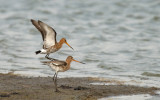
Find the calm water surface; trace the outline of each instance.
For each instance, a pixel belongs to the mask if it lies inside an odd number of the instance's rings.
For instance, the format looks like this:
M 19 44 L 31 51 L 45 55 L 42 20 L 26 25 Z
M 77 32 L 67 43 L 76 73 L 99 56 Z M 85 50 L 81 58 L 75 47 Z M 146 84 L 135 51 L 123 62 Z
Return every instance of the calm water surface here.
M 75 59 L 86 63 L 85 65 L 78 63 L 72 62 L 71 69 L 67 72 L 58 74 L 62 77 L 102 77 L 128 81 L 132 80 L 141 82 L 146 85 L 159 87 L 160 81 L 160 1 L 158 0 L 85 0 L 77 0 L 79 1 L 71 0 L 14 0 L 8 1 L 4 0 L 0 0 L 0 21 L 1 25 L 0 30 L 0 72 L 3 73 L 12 72 L 24 75 L 39 76 L 53 76 L 54 72 L 46 65 L 42 65 L 40 61 L 46 60 L 43 55 L 35 55 L 35 51 L 40 49 L 42 45 L 42 39 L 40 34 L 31 23 L 30 19 L 41 20 L 53 27 L 57 32 L 58 42 L 63 36 L 67 39 L 69 44 L 75 49 L 74 51 L 64 44 L 63 48 L 59 51 L 49 56 L 59 59 L 65 60 L 68 55 L 72 55 Z

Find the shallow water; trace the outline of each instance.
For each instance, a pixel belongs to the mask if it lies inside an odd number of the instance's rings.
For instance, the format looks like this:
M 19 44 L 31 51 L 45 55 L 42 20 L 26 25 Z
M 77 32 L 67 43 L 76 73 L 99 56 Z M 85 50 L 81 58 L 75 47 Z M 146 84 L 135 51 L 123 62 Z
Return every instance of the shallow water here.
M 31 23 L 29 19 L 41 20 L 53 27 L 57 32 L 57 40 L 59 40 L 63 37 L 65 37 L 70 45 L 75 49 L 74 51 L 65 45 L 64 44 L 62 49 L 56 53 L 50 55 L 50 56 L 58 59 L 65 60 L 68 55 L 72 55 L 77 60 L 85 62 L 85 65 L 78 63 L 72 62 L 71 69 L 67 72 L 58 74 L 62 77 L 103 77 L 126 81 L 134 80 L 142 82 L 147 85 L 159 87 L 160 81 L 160 65 L 159 67 L 160 59 L 160 14 L 160 0 L 133 0 L 135 1 L 127 0 L 109 0 L 78 0 L 80 1 L 71 0 L 13 0 L 9 2 L 5 0 L 0 0 L 0 21 L 1 25 L 0 30 L 0 69 L 0 73 L 13 72 L 24 75 L 43 76 L 52 76 L 54 73 L 48 66 L 42 65 L 40 61 L 46 60 L 43 55 L 35 55 L 35 50 L 41 49 L 42 43 L 42 39 L 40 34 Z
M 102 98 L 97 100 L 150 100 L 152 97 L 149 95 L 148 94 L 141 94 L 142 95 L 116 96 L 116 97 L 108 97 L 108 98 Z M 154 100 L 158 100 L 158 99 L 154 99 Z M 153 100 L 153 99 L 152 99 Z

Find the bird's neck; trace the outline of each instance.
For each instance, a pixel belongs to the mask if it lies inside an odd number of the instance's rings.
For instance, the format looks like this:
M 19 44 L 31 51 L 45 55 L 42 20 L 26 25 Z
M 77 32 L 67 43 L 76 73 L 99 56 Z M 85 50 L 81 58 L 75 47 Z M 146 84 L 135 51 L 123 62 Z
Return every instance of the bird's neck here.
M 68 60 L 67 63 L 67 65 L 70 65 L 72 60 Z
M 61 39 L 58 43 L 58 49 L 60 49 L 64 43 L 65 42 Z
M 66 70 L 69 70 L 70 68 L 71 60 L 65 62 L 67 62 L 67 65 Z

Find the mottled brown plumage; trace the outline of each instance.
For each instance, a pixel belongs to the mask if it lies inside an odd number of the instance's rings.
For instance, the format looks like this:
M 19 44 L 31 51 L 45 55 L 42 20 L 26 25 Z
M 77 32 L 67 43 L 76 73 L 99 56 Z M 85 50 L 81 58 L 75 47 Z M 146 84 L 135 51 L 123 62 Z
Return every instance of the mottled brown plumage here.
M 66 71 L 70 69 L 70 65 L 72 61 L 78 62 L 84 64 L 83 62 L 80 62 L 74 59 L 73 58 L 72 56 L 68 56 L 66 60 L 66 61 L 57 60 L 51 61 L 45 61 L 41 63 L 43 63 L 49 66 L 50 66 L 51 69 L 55 71 L 54 77 L 53 78 L 53 82 L 54 80 L 56 92 L 58 91 L 57 86 L 57 78 L 58 72 L 62 72 Z

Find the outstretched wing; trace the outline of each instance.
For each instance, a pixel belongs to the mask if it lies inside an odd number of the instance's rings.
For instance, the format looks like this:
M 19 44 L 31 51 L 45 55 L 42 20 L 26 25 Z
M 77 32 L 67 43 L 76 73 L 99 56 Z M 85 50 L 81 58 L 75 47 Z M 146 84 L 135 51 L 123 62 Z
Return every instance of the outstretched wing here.
M 43 47 L 45 48 L 48 48 L 56 44 L 57 40 L 56 42 L 56 32 L 53 28 L 46 24 L 41 21 L 38 21 L 38 25 L 41 27 L 42 33 L 45 33 L 44 42 L 43 46 L 44 45 Z
M 39 30 L 42 36 L 43 42 L 44 40 L 46 35 L 45 32 L 43 32 L 40 26 L 37 21 L 36 21 L 32 19 L 31 20 L 32 24 Z

